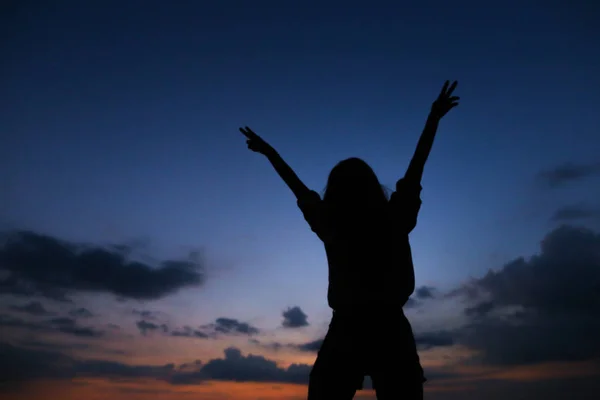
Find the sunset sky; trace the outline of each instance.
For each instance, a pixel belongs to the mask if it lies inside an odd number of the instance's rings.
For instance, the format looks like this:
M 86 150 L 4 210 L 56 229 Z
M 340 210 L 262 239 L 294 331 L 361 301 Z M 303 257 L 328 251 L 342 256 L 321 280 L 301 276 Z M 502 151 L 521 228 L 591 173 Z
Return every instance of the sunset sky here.
M 327 267 L 323 246 L 306 224 L 292 194 L 262 156 L 249 151 L 237 127 L 248 125 L 273 145 L 310 188 L 322 192 L 329 170 L 340 160 L 354 155 L 365 159 L 389 188 L 404 174 L 431 105 L 445 80 L 459 80 L 460 105 L 444 118 L 423 178 L 422 206 L 417 227 L 410 235 L 418 288 L 404 310 L 413 327 L 426 376 L 425 399 L 593 399 L 600 390 L 600 132 L 600 51 L 600 3 L 589 1 L 368 1 L 64 1 L 12 1 L 0 6 L 1 47 L 0 126 L 0 399 L 222 400 L 306 398 L 308 374 L 332 314 L 326 303 Z M 398 316 L 390 315 L 388 321 L 363 320 L 363 324 L 385 324 Z M 355 398 L 375 398 L 367 388 Z

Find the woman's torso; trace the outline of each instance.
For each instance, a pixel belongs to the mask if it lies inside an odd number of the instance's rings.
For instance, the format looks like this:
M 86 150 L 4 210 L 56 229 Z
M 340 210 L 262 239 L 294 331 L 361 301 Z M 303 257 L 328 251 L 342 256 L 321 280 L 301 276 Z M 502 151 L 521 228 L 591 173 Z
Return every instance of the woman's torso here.
M 325 243 L 329 269 L 328 301 L 331 308 L 340 311 L 361 308 L 402 307 L 414 289 L 414 273 L 411 250 L 407 235 L 394 230 L 392 226 L 375 226 L 370 229 L 336 235 L 333 240 Z

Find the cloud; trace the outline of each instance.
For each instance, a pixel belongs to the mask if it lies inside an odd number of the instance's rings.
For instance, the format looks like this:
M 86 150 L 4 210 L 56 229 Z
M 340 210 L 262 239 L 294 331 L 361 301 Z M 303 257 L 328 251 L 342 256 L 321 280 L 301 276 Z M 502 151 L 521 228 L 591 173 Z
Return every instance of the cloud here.
M 25 339 L 20 341 L 19 339 L 18 344 L 25 347 L 46 350 L 71 350 L 75 349 L 84 350 L 86 349 L 97 348 L 89 343 L 62 343 L 31 339 Z
M 491 364 L 502 365 L 530 364 L 539 362 L 589 360 L 600 359 L 600 318 L 600 236 L 589 229 L 569 226 L 562 226 L 550 232 L 542 241 L 540 253 L 528 259 L 520 258 L 510 262 L 497 271 L 489 271 L 484 277 L 472 281 L 455 292 L 467 294 L 470 305 L 465 310 L 465 314 L 471 317 L 469 324 L 453 333 L 455 341 L 477 351 L 480 355 L 477 361 Z
M 180 365 L 177 369 L 179 371 L 195 371 L 202 366 L 202 361 L 200 360 L 195 360 L 195 361 L 188 363 L 184 363 Z
M 246 382 L 296 383 L 307 384 L 311 366 L 304 364 L 293 364 L 286 368 L 279 367 L 276 362 L 259 355 L 248 354 L 244 356 L 239 349 L 231 347 L 224 350 L 224 358 L 213 359 L 205 363 L 198 361 L 182 365 L 178 367 L 174 364 L 156 365 L 130 365 L 118 362 L 102 360 L 82 360 L 73 358 L 58 351 L 18 347 L 4 343 L 0 343 L 0 374 L 3 381 L 16 384 L 38 379 L 59 378 L 66 379 L 75 378 L 141 378 L 162 380 L 174 384 L 193 384 L 211 380 Z
M 411 308 L 415 308 L 422 304 L 419 302 L 412 297 L 409 297 L 409 298 L 403 307 L 408 309 Z
M 455 343 L 451 332 L 445 331 L 439 331 L 437 332 L 428 332 L 417 334 L 415 336 L 415 341 L 418 347 L 422 350 L 427 350 L 436 347 L 442 347 L 451 346 Z
M 290 349 L 302 352 L 316 353 L 322 345 L 324 339 L 320 339 L 308 342 L 297 344 L 299 343 L 284 343 L 276 341 L 267 342 L 263 342 L 259 340 L 255 339 L 249 339 L 250 343 L 261 348 L 266 349 L 273 351 L 278 351 L 284 349 Z
M 136 321 L 136 325 L 141 334 L 145 336 L 150 333 L 155 333 L 168 334 L 173 337 L 195 338 L 208 339 L 214 339 L 224 335 L 244 335 L 251 336 L 260 333 L 259 329 L 247 323 L 235 319 L 222 317 L 215 320 L 215 322 L 195 328 L 187 325 L 182 328 L 178 328 L 171 330 L 167 324 L 161 324 L 144 320 Z
M 283 318 L 282 326 L 286 328 L 296 328 L 308 326 L 309 324 L 307 320 L 307 315 L 302 311 L 300 307 L 297 306 L 286 309 L 282 314 Z
M 434 332 L 430 332 L 420 333 L 415 335 L 415 341 L 418 347 L 422 350 L 427 350 L 436 347 L 441 347 L 452 346 L 454 343 L 453 333 L 449 331 L 438 331 Z M 253 338 L 250 342 L 253 344 L 270 350 L 277 351 L 286 348 L 293 349 L 300 352 L 317 353 L 320 349 L 324 341 L 324 338 L 314 340 L 298 344 L 296 343 L 289 343 L 285 344 L 278 342 L 263 343 Z
M 62 342 L 64 343 L 32 339 L 24 339 L 18 341 L 18 345 L 26 348 L 30 348 L 47 351 L 62 351 L 85 350 L 92 350 L 96 353 L 101 353 L 109 355 L 127 355 L 128 353 L 122 350 L 107 348 L 98 344 L 97 342 L 93 343 L 88 342 L 84 343 Z
M 553 188 L 563 186 L 571 182 L 577 181 L 592 176 L 600 174 L 600 161 L 599 163 L 579 164 L 571 163 L 567 163 L 548 170 L 542 171 L 537 174 L 536 179 L 545 186 Z
M 414 295 L 409 298 L 403 307 L 405 309 L 417 308 L 423 305 L 425 300 L 431 299 L 435 299 L 437 294 L 436 288 L 428 286 L 422 286 L 414 290 Z
M 59 352 L 42 350 L 32 350 L 14 346 L 4 343 L 0 343 L 0 376 L 2 384 L 0 388 L 4 387 L 6 389 L 24 382 L 39 379 L 69 378 L 69 373 L 62 368 L 57 366 L 62 363 L 70 361 L 70 358 Z
M 415 290 L 415 294 L 418 299 L 424 299 L 433 298 L 434 294 L 435 288 L 426 286 L 421 286 Z
M 297 345 L 294 346 L 296 349 L 301 351 L 308 352 L 318 352 L 321 347 L 323 343 L 324 339 L 318 339 L 316 340 L 307 342 Z
M 581 219 L 586 219 L 598 216 L 600 215 L 600 210 L 595 209 L 581 205 L 571 205 L 562 207 L 556 210 L 554 214 L 552 215 L 551 220 L 557 222 L 569 221 Z
M 475 316 L 477 317 L 484 316 L 494 309 L 494 303 L 491 301 L 483 301 L 473 306 L 465 308 L 464 312 L 468 316 Z
M 4 384 L 3 389 L 10 389 L 9 384 L 14 387 L 38 379 L 67 379 L 88 377 L 93 378 L 151 378 L 167 380 L 174 369 L 174 364 L 169 364 L 160 366 L 140 365 L 129 365 L 117 362 L 102 360 L 78 360 L 56 350 L 30 349 L 0 342 L 0 358 L 2 362 L 0 366 L 0 376 Z
M 208 334 L 202 331 L 188 326 L 184 326 L 183 329 L 179 330 L 175 330 L 171 332 L 171 336 L 178 337 L 198 338 L 205 339 L 211 338 L 211 335 Z
M 34 301 L 21 306 L 15 305 L 8 307 L 13 311 L 24 313 L 35 316 L 47 316 L 54 315 L 54 313 L 47 310 L 44 307 L 39 301 Z
M 69 295 L 75 292 L 102 292 L 111 293 L 124 298 L 144 300 L 152 300 L 161 298 L 186 287 L 201 285 L 204 281 L 204 270 L 193 257 L 179 261 L 169 260 L 161 262 L 157 267 L 142 262 L 129 260 L 123 246 L 108 248 L 71 243 L 49 236 L 27 231 L 15 231 L 5 236 L 0 247 L 0 275 L 8 272 L 8 277 L 0 280 L 0 291 L 7 294 L 30 296 L 38 295 L 59 301 L 69 301 Z
M 149 378 L 166 379 L 171 374 L 174 369 L 174 364 L 158 365 L 159 366 L 147 365 L 129 365 L 118 362 L 103 360 L 88 360 L 84 361 L 75 362 L 72 369 L 76 376 L 117 378 Z
M 184 384 L 197 383 L 206 380 L 215 380 L 245 382 L 263 382 L 307 384 L 311 366 L 304 364 L 293 364 L 286 368 L 279 367 L 276 362 L 259 355 L 250 354 L 244 357 L 239 349 L 231 347 L 224 350 L 225 357 L 221 359 L 213 359 L 203 365 L 195 371 L 177 373 L 172 376 L 171 382 L 177 384 Z
M 598 311 L 600 306 L 600 236 L 589 229 L 572 227 L 564 225 L 549 233 L 541 242 L 541 252 L 527 260 L 519 258 L 507 264 L 498 271 L 490 271 L 482 278 L 474 282 L 475 286 L 491 295 L 498 306 L 520 306 L 547 311 Z
M 248 340 L 250 341 L 248 342 L 259 347 L 273 351 L 278 351 L 285 347 L 291 348 L 295 348 L 296 345 L 288 344 L 284 344 L 275 341 L 266 343 L 253 338 Z
M 143 318 L 144 319 L 151 320 L 155 320 L 159 319 L 159 312 L 156 312 L 148 310 L 139 310 L 133 309 L 133 314 L 137 315 Z
M 237 319 L 225 318 L 224 317 L 216 319 L 215 323 L 203 326 L 202 328 L 211 330 L 218 334 L 233 334 L 252 335 L 257 334 L 261 331 L 259 329 L 247 323 L 238 321 Z
M 18 274 L 10 273 L 8 276 L 0 277 L 0 295 L 4 294 L 9 295 L 25 297 L 33 297 L 40 296 L 60 302 L 69 303 L 73 303 L 66 295 L 65 290 L 52 287 L 48 285 L 37 285 L 30 281 L 24 280 L 19 278 Z M 0 259 L 0 275 L 7 272 L 4 265 L 1 262 L 1 257 Z M 1 249 L 0 251 L 0 258 L 1 256 Z
M 92 312 L 85 308 L 77 308 L 79 309 L 74 309 L 69 312 L 69 315 L 75 318 L 90 318 L 94 316 Z
M 143 320 L 139 320 L 141 321 L 136 322 L 136 325 L 142 335 L 146 336 L 148 333 L 157 331 L 161 331 L 164 333 L 168 333 L 169 329 L 167 325 L 165 324 L 157 324 Z
M 51 330 L 51 325 L 35 322 L 28 322 L 20 318 L 13 317 L 8 315 L 0 315 L 0 327 L 5 328 L 21 328 L 33 331 L 38 331 Z
M 92 327 L 80 326 L 75 319 L 63 317 L 54 318 L 40 322 L 30 322 L 22 319 L 4 315 L 0 315 L 0 327 L 7 328 L 15 328 L 24 329 L 37 332 L 54 332 L 66 334 L 72 336 L 92 338 L 96 338 L 104 335 L 104 331 L 98 330 Z
M 105 332 L 96 330 L 90 327 L 84 327 L 78 326 L 76 320 L 71 318 L 56 318 L 48 322 L 55 327 L 58 331 L 76 336 L 85 337 L 97 337 L 102 336 Z

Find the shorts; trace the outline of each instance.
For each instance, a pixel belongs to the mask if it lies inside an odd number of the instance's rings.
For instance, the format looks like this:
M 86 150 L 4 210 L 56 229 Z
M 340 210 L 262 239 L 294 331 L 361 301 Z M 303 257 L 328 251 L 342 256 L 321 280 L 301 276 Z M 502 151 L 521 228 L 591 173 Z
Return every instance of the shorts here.
M 370 375 L 378 400 L 393 399 L 421 400 L 425 378 L 419 360 L 411 327 L 401 310 L 398 319 L 391 323 L 389 312 L 385 320 L 381 317 L 371 318 L 367 316 L 346 315 L 334 312 L 328 331 L 310 374 L 308 400 L 351 400 L 356 391 L 363 389 L 364 376 Z

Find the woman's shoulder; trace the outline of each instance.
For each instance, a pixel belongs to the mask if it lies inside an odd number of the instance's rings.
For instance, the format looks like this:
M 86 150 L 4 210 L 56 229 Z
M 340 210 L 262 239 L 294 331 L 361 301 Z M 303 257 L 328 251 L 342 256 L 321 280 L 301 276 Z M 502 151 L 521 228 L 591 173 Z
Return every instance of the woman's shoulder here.
M 314 205 L 322 202 L 320 195 L 315 191 L 313 190 L 308 190 L 300 195 L 297 199 L 297 202 L 300 207 Z

